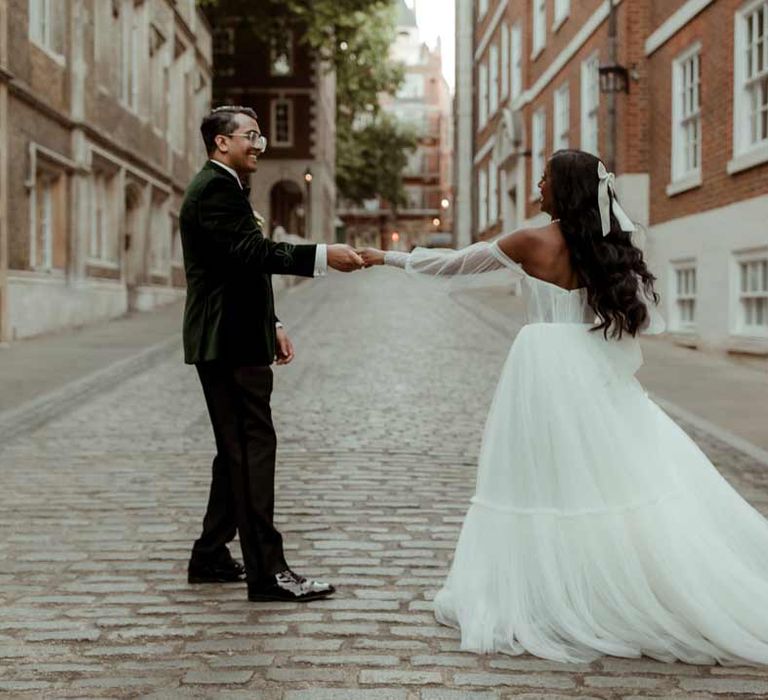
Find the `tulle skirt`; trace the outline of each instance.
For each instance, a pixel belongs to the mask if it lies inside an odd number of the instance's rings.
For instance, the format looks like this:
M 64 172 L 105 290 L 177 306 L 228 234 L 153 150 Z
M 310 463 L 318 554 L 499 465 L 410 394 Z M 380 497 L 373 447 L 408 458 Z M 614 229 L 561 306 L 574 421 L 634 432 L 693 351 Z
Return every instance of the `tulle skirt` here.
M 438 621 L 460 628 L 462 649 L 478 652 L 528 653 L 556 661 L 583 662 L 604 655 L 702 663 L 768 663 L 768 523 L 721 476 L 692 440 L 648 398 L 634 375 L 642 360 L 637 340 L 608 341 L 577 324 L 531 324 L 522 330 L 510 351 L 488 416 L 479 463 L 476 492 L 462 528 L 448 579 L 434 601 Z

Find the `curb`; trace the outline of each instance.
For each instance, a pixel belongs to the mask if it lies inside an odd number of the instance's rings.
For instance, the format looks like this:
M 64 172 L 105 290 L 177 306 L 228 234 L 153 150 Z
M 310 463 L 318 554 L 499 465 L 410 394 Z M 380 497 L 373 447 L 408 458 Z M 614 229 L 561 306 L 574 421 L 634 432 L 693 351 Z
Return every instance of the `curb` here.
M 134 355 L 112 363 L 94 372 L 29 401 L 16 408 L 0 413 L 0 442 L 6 441 L 35 429 L 89 398 L 154 366 L 181 349 L 181 340 L 176 333 L 174 336 L 151 346 Z
M 649 394 L 653 401 L 674 418 L 689 424 L 695 428 L 710 435 L 719 441 L 748 456 L 763 466 L 768 467 L 768 451 L 763 449 L 725 429 L 718 426 L 713 423 L 690 412 L 669 401 L 649 392 Z
M 182 340 L 179 332 L 170 337 L 154 344 L 135 354 L 112 363 L 92 373 L 72 381 L 56 389 L 41 395 L 15 408 L 0 412 L 0 444 L 38 428 L 92 397 L 159 364 L 173 354 L 182 352 Z M 303 283 L 280 289 L 275 296 L 276 300 L 288 298 L 303 288 Z M 310 304 L 292 325 L 298 329 L 314 311 L 315 307 L 319 300 L 315 300 L 314 304 Z

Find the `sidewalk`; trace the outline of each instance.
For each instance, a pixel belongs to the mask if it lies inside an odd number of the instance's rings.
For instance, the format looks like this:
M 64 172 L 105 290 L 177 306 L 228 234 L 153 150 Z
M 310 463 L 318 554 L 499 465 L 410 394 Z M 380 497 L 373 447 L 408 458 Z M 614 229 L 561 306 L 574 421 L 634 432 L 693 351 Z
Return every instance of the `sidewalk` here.
M 121 318 L 91 325 L 79 329 L 18 341 L 8 347 L 0 348 L 0 438 L 37 426 L 91 396 L 151 366 L 171 353 L 180 351 L 183 304 L 175 303 L 152 312 L 134 313 Z

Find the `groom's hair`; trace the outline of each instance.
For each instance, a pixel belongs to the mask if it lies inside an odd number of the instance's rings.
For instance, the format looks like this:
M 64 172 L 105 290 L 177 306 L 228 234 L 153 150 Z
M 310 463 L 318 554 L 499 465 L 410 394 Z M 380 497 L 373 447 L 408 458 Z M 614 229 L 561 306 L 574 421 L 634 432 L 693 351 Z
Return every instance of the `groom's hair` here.
M 206 150 L 209 156 L 213 154 L 216 150 L 215 136 L 220 135 L 228 135 L 234 132 L 237 127 L 235 116 L 238 114 L 244 114 L 256 120 L 258 118 L 256 112 L 251 108 L 242 106 L 228 105 L 224 105 L 213 109 L 203 120 L 200 128 Z

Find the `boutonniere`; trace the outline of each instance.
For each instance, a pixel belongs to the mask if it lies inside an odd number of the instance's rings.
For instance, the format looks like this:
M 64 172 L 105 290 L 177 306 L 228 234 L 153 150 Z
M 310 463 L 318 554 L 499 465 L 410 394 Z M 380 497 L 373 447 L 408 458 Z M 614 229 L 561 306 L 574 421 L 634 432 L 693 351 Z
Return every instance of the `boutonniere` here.
M 257 210 L 253 209 L 253 214 L 258 226 L 263 230 L 264 229 L 265 219 Z

